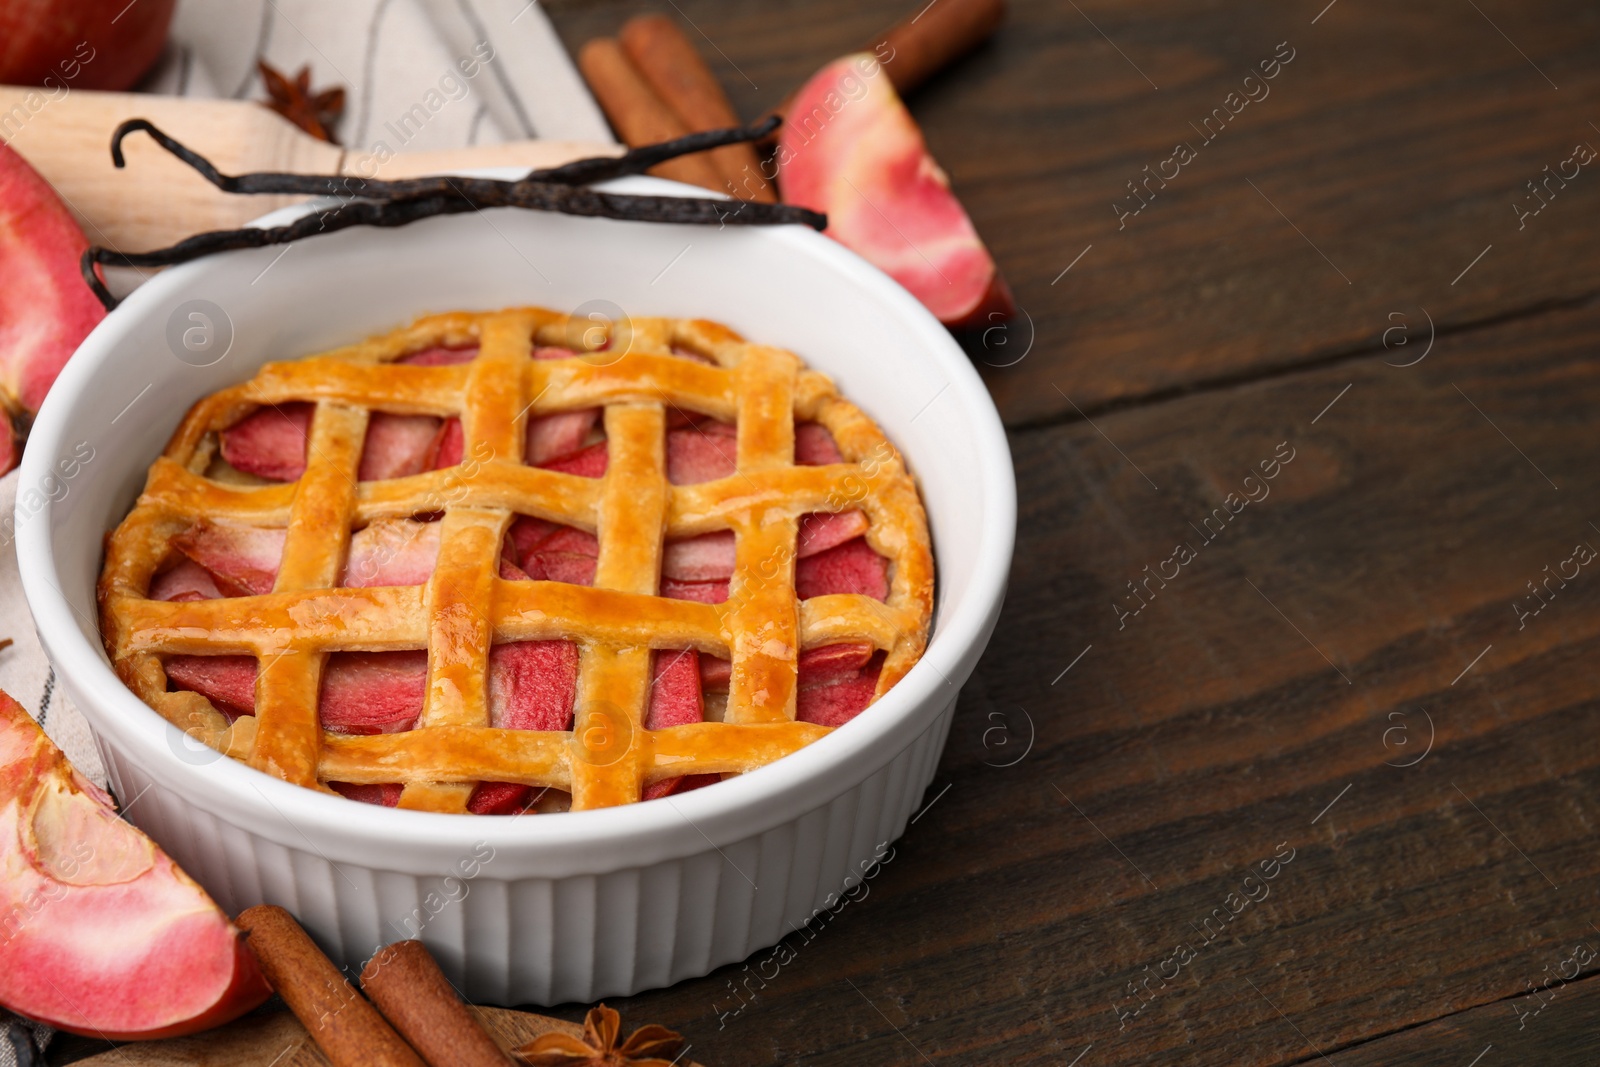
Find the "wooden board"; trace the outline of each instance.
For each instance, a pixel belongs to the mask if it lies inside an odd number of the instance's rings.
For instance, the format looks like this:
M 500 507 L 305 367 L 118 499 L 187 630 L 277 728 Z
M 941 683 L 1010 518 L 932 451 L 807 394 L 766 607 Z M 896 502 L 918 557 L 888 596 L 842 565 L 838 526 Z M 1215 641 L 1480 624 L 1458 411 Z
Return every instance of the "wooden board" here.
M 349 151 L 312 138 L 261 105 L 242 101 L 190 99 L 137 94 L 73 91 L 53 100 L 40 90 L 0 85 L 0 138 L 28 159 L 70 206 L 93 243 L 129 251 L 163 247 L 202 230 L 237 228 L 262 215 L 304 198 L 284 196 L 240 196 L 221 192 L 141 132 L 123 141 L 127 167 L 115 168 L 109 150 L 113 131 L 127 118 L 144 118 L 207 158 L 225 174 L 264 170 L 390 179 L 492 166 L 544 167 L 582 157 L 619 153 L 620 146 L 561 142 L 527 141 L 449 151 L 379 155 Z

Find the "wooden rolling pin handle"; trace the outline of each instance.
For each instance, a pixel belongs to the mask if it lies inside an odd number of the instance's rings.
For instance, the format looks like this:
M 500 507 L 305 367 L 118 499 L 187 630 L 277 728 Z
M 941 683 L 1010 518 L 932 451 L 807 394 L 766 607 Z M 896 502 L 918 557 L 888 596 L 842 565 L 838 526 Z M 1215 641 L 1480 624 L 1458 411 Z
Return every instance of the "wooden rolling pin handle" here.
M 245 910 L 235 921 L 249 935 L 245 942 L 256 955 L 264 975 L 335 1067 L 426 1067 L 413 1050 L 384 1021 L 376 1009 L 361 996 L 289 913 L 278 906 L 262 905 Z
M 385 1016 L 432 1067 L 511 1067 L 512 1062 L 466 1008 L 422 942 L 408 940 L 391 944 L 374 955 L 360 974 L 362 989 Z

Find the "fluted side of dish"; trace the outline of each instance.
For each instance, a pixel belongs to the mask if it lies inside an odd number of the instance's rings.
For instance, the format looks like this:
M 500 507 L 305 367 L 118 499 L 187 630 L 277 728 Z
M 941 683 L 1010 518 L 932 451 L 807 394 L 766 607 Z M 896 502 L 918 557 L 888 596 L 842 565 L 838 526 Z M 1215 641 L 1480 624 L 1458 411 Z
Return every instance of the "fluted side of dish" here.
M 428 945 L 453 983 L 472 1001 L 503 1004 L 589 1002 L 669 985 L 747 958 L 802 928 L 820 911 L 839 906 L 899 839 L 931 780 L 953 718 L 954 697 L 880 769 L 835 793 L 839 783 L 818 782 L 817 795 L 831 798 L 771 829 L 670 860 L 568 878 L 495 878 L 496 849 L 485 842 L 464 842 L 459 859 L 430 875 L 337 861 L 312 845 L 286 846 L 188 800 L 113 745 L 99 744 L 113 789 L 119 797 L 138 798 L 128 814 L 233 913 L 258 903 L 279 904 L 294 913 L 332 958 L 353 975 L 381 945 L 416 936 Z

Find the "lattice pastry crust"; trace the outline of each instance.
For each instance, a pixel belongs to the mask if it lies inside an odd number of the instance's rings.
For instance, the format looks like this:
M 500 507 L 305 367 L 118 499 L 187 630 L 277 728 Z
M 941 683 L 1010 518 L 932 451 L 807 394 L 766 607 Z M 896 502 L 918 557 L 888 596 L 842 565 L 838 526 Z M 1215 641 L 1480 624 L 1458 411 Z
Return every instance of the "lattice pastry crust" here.
M 254 379 L 201 400 L 185 415 L 129 517 L 109 536 L 99 595 L 104 642 L 118 674 L 148 705 L 207 745 L 290 782 L 326 790 L 326 783 L 404 783 L 400 807 L 461 812 L 475 782 L 509 782 L 569 791 L 574 810 L 634 802 L 648 783 L 686 774 L 741 773 L 763 766 L 824 735 L 829 728 L 795 721 L 798 652 L 842 641 L 869 643 L 884 653 L 874 700 L 901 678 L 923 653 L 932 607 L 933 565 L 924 510 L 902 459 L 871 420 L 790 352 L 747 342 L 724 326 L 701 320 L 637 319 L 603 328 L 537 307 L 431 315 L 395 332 L 314 357 L 266 365 Z M 184 602 L 149 600 L 150 585 L 178 537 L 203 519 L 287 529 L 279 571 L 268 594 Z M 422 716 L 412 731 L 364 736 L 324 731 L 318 715 L 319 679 L 329 652 L 429 650 Z M 492 643 L 571 639 L 580 649 L 574 723 L 570 732 L 491 727 L 486 672 Z M 887 600 L 846 593 L 797 599 L 793 563 L 800 515 L 848 509 L 866 512 L 869 545 L 891 563 Z M 245 487 L 206 478 L 220 433 L 258 406 L 314 402 L 304 474 L 289 484 Z M 468 463 L 407 477 L 357 482 L 365 431 L 374 411 L 461 417 Z M 425 586 L 338 587 L 353 530 L 375 521 L 441 513 L 438 561 Z M 732 661 L 725 720 L 645 730 L 652 649 L 693 649 Z M 599 545 L 593 586 L 502 579 L 496 569 L 508 524 L 519 514 L 594 532 Z M 610 466 L 598 480 L 523 465 L 524 425 L 528 417 L 602 405 Z M 664 540 L 728 529 L 735 532 L 735 570 L 726 602 L 709 604 L 658 596 Z M 736 423 L 736 473 L 691 486 L 668 483 L 663 440 L 670 408 Z M 226 654 L 256 656 L 255 714 L 231 720 L 203 695 L 169 689 L 164 656 Z M 795 466 L 795 422 L 816 421 L 831 432 L 845 463 Z M 417 367 L 393 362 L 422 348 L 475 344 L 478 357 L 458 365 Z M 573 358 L 530 359 L 533 344 L 573 348 Z

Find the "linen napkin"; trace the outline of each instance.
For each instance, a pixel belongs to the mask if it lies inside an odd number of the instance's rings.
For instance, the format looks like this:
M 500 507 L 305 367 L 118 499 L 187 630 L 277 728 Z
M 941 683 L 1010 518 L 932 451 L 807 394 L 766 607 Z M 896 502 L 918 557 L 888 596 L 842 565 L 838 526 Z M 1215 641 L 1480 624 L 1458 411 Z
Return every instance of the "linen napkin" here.
M 341 86 L 346 90 L 345 116 L 336 130 L 341 142 L 355 149 L 438 150 L 524 139 L 613 141 L 609 128 L 537 0 L 218 0 L 181 0 L 166 54 L 141 88 L 170 95 L 261 100 L 266 98 L 257 69 L 258 58 L 291 77 L 303 66 L 309 66 L 313 91 Z
M 39 721 L 49 736 L 83 774 L 103 786 L 107 783 L 103 765 L 84 718 L 61 693 L 53 670 L 38 641 L 31 616 L 22 592 L 14 536 L 0 531 L 0 619 L 0 639 L 11 638 L 12 644 L 0 652 L 0 687 L 18 701 Z M 42 1054 L 54 1033 L 48 1026 L 23 1020 L 0 1008 L 0 1067 L 34 1067 L 45 1062 Z M 0 515 L 12 514 L 21 472 L 14 470 L 0 479 Z

